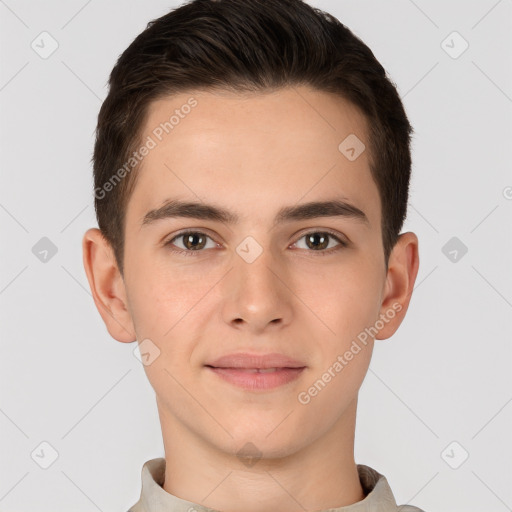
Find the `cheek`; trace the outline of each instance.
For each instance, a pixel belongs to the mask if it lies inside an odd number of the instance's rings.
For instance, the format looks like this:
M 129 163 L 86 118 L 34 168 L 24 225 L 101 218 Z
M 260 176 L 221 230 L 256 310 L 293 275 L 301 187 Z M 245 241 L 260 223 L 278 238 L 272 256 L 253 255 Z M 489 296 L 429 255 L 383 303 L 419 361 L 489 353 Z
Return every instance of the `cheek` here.
M 139 323 L 143 322 L 147 325 L 155 325 L 154 321 L 158 318 L 162 320 L 161 315 L 162 309 L 170 302 L 176 302 L 179 296 L 178 291 L 175 287 L 173 282 L 176 277 L 169 274 L 169 270 L 164 267 L 163 262 L 153 254 L 149 248 L 137 249 L 133 242 L 131 252 L 125 261 L 126 274 L 129 279 L 129 289 L 136 314 L 139 318 Z M 173 312 L 171 308 L 167 313 Z
M 327 338 L 332 340 L 333 347 L 339 349 L 341 345 L 348 343 L 377 318 L 380 306 L 380 299 L 381 279 L 375 269 L 370 263 L 354 254 L 344 259 L 339 265 L 311 266 L 305 271 L 300 271 L 294 289 L 296 293 L 315 315 L 310 318 L 318 323 L 320 329 L 327 334 Z
M 170 264 L 164 265 L 155 260 L 150 264 L 141 265 L 132 271 L 127 292 L 130 298 L 131 311 L 137 330 L 137 335 L 146 338 L 154 339 L 156 344 L 164 346 L 166 351 L 175 350 L 180 347 L 186 350 L 187 340 L 192 337 L 189 330 L 204 312 L 204 308 L 208 301 L 204 300 L 221 276 L 213 272 L 198 272 L 201 268 L 194 265 L 170 268 Z M 171 341 L 179 338 L 180 344 Z
M 191 287 L 189 283 L 182 278 L 163 274 L 155 271 L 154 273 L 140 273 L 132 283 L 129 293 L 131 298 L 132 312 L 138 341 L 150 339 L 149 345 L 159 355 L 149 364 L 143 366 L 149 380 L 158 395 L 164 396 L 168 394 L 175 396 L 180 393 L 180 387 L 172 376 L 182 375 L 183 369 L 190 359 L 197 338 L 191 328 L 196 312 L 195 306 L 199 301 L 204 292 L 200 286 Z

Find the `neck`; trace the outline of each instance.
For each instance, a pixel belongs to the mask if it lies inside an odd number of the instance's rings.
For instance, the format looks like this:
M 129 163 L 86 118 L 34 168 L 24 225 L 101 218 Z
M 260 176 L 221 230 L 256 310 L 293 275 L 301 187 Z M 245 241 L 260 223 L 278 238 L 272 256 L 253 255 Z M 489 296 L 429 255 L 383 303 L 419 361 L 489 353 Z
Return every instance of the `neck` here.
M 361 486 L 353 454 L 357 400 L 353 401 L 333 427 L 311 443 L 281 457 L 266 458 L 263 454 L 251 464 L 247 460 L 243 464 L 235 449 L 229 453 L 199 436 L 158 404 L 164 440 L 166 467 L 163 490 L 185 500 L 224 512 L 260 512 L 270 510 L 278 510 L 284 512 L 301 512 L 305 510 L 321 510 L 351 505 L 364 499 L 365 495 Z

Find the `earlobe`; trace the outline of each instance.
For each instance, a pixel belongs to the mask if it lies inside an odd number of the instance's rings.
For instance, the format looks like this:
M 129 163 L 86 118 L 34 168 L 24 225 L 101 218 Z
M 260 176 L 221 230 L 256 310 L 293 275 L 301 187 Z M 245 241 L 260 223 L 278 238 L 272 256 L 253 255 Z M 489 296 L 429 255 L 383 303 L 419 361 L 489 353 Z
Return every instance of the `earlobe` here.
M 119 342 L 132 342 L 137 340 L 131 316 L 126 305 L 126 292 L 124 282 L 116 263 L 112 248 L 98 228 L 91 228 L 84 234 L 82 245 L 84 267 L 95 304 L 111 336 Z
M 383 321 L 384 325 L 376 335 L 376 339 L 387 339 L 395 333 L 403 320 L 407 311 L 411 298 L 419 267 L 419 245 L 417 236 L 412 231 L 401 234 L 390 256 L 386 281 L 386 289 L 381 308 L 380 317 Z

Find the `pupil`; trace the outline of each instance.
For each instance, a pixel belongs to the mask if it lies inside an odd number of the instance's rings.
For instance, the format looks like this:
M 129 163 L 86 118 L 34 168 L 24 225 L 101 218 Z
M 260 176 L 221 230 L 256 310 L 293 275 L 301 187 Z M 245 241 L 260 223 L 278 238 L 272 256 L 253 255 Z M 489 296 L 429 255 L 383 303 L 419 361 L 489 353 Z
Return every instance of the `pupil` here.
M 185 245 L 190 249 L 195 250 L 202 248 L 204 245 L 204 239 L 198 233 L 194 233 L 186 236 L 186 241 Z M 198 243 L 197 242 L 196 238 L 203 241 L 199 248 L 195 246 L 194 242 Z
M 319 247 L 323 248 L 329 245 L 325 243 L 328 237 L 323 234 L 317 235 L 319 234 L 313 234 L 315 235 L 310 235 L 308 238 L 308 246 L 310 242 L 312 247 L 313 248 L 318 249 Z M 314 240 L 319 237 L 322 240 L 318 243 L 316 244 L 315 245 Z

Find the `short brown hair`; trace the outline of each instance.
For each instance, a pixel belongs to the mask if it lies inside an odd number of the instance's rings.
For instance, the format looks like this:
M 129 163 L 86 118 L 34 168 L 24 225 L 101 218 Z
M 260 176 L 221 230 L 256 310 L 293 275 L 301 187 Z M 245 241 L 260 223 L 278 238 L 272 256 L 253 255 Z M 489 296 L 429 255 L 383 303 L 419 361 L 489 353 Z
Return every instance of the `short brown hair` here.
M 120 56 L 110 75 L 109 92 L 99 112 L 93 158 L 96 214 L 100 230 L 113 249 L 118 267 L 123 275 L 124 240 L 126 209 L 136 182 L 137 172 L 122 173 L 122 177 L 105 195 L 105 185 L 129 158 L 140 142 L 148 107 L 151 102 L 166 96 L 196 89 L 206 90 L 219 88 L 237 92 L 259 92 L 295 85 L 308 85 L 320 91 L 335 93 L 358 107 L 366 117 L 369 133 L 370 171 L 379 191 L 382 205 L 382 236 L 386 266 L 406 216 L 411 169 L 410 138 L 413 131 L 395 86 L 369 48 L 336 18 L 299 0 L 192 0 L 149 23 Z

